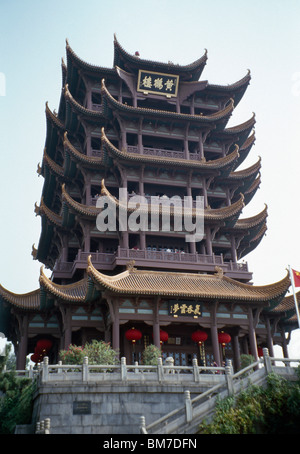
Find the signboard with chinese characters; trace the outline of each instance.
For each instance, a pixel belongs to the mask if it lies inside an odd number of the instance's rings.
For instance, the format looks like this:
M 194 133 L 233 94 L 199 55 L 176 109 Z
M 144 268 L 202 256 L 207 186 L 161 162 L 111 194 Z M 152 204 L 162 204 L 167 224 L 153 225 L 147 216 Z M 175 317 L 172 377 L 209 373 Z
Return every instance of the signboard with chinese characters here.
M 202 304 L 197 301 L 186 301 L 174 300 L 170 300 L 169 303 L 169 315 L 172 315 L 173 317 L 184 316 L 188 316 L 192 317 L 197 318 L 202 316 Z
M 175 97 L 177 96 L 179 80 L 179 76 L 175 75 L 159 73 L 149 71 L 139 70 L 137 90 L 146 94 L 150 93 L 155 94 L 163 95 L 167 97 Z
M 91 414 L 91 401 L 74 401 L 73 404 L 73 415 L 84 415 Z

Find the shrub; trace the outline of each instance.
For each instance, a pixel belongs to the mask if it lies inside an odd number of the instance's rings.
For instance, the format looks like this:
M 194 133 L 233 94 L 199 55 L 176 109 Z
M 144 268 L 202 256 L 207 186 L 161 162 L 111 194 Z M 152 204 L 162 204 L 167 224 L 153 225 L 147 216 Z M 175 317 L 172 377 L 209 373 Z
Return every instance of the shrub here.
M 78 346 L 71 344 L 67 350 L 61 350 L 59 355 L 63 364 L 70 365 L 81 365 L 83 362 L 83 358 L 87 355 L 89 364 L 94 365 L 106 364 L 113 365 L 118 363 L 117 352 L 111 348 L 110 344 L 103 341 L 92 340 L 92 343 L 87 343 L 84 347 Z
M 88 356 L 89 364 L 95 365 L 99 364 L 100 365 L 113 365 L 118 363 L 117 352 L 113 350 L 110 344 L 103 341 L 94 340 L 90 343 L 87 343 L 84 347 L 83 352 L 84 350 L 84 356 Z
M 30 424 L 31 420 L 33 401 L 33 394 L 35 387 L 35 382 L 30 379 L 17 377 L 15 370 L 5 373 L 0 371 L 0 434 L 13 434 L 17 424 Z M 9 349 L 7 349 L 5 357 L 7 361 L 9 357 Z M 2 366 L 3 367 L 5 363 L 3 361 Z
M 300 418 L 300 381 L 291 383 L 278 375 L 271 373 L 268 377 L 266 387 L 251 385 L 237 396 L 227 398 L 217 402 L 215 413 L 212 422 L 208 424 L 204 422 L 199 426 L 199 433 L 206 434 L 248 434 L 252 433 L 277 434 L 296 434 L 299 432 Z
M 152 344 L 151 344 L 147 346 L 143 352 L 142 356 L 143 364 L 146 365 L 157 365 L 158 361 L 158 358 L 161 357 L 161 351 L 159 348 Z
M 67 350 L 61 350 L 59 353 L 60 358 L 63 364 L 72 365 L 79 365 L 83 363 L 83 359 L 85 355 L 82 347 L 71 344 L 70 344 Z

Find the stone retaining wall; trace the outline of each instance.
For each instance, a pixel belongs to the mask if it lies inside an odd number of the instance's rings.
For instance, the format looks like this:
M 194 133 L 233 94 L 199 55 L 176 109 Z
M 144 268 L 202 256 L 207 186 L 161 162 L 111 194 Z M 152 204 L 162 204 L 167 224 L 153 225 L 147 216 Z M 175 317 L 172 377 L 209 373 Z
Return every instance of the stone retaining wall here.
M 145 415 L 148 423 L 155 421 L 171 411 L 185 405 L 184 391 L 188 389 L 193 397 L 201 393 L 199 384 L 192 383 L 188 385 L 150 384 L 132 383 L 128 384 L 118 383 L 106 384 L 95 383 L 83 384 L 71 382 L 53 383 L 40 384 L 34 398 L 34 405 L 33 418 L 36 422 L 50 417 L 51 423 L 51 434 L 139 434 L 139 428 L 140 416 Z

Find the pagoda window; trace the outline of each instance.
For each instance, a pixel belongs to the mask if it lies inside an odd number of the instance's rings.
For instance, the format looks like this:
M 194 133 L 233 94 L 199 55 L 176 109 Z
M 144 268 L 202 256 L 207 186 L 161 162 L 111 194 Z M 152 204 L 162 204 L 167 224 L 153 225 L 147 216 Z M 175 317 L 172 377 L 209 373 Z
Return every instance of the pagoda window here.
M 183 238 L 166 238 L 162 236 L 155 236 L 147 235 L 146 238 L 146 249 L 149 251 L 153 251 L 173 253 L 179 253 L 188 252 L 187 248 L 187 244 Z
M 131 195 L 132 196 L 139 194 L 139 183 L 137 182 L 128 182 L 127 188 L 129 199 Z
M 101 251 L 102 244 L 101 246 L 101 243 L 100 245 L 101 241 L 102 240 L 98 239 L 91 238 L 90 241 L 90 252 L 94 252 Z
M 75 259 L 78 253 L 78 248 L 76 248 L 70 247 L 69 249 L 68 247 L 68 252 L 67 261 L 69 262 L 73 262 Z
M 186 190 L 186 188 L 181 187 L 181 188 L 177 186 L 173 188 L 169 186 L 167 187 L 163 185 L 147 183 L 145 183 L 144 186 L 145 196 L 148 197 L 154 196 L 159 197 L 167 196 L 171 199 L 175 195 L 180 197 L 183 201 L 183 197 L 187 195 Z
M 92 102 L 92 109 L 95 110 L 99 111 L 101 109 L 102 99 L 101 95 L 100 93 L 92 92 L 91 98 Z
M 160 110 L 172 112 L 176 112 L 176 104 L 172 103 L 172 104 L 164 100 L 163 98 L 159 100 L 155 99 L 148 98 L 145 98 L 147 99 L 137 101 L 137 106 L 139 107 L 156 110 Z
M 138 142 L 138 135 L 136 134 L 131 133 L 127 133 L 126 138 L 128 147 L 129 146 L 137 146 Z
M 100 151 L 101 147 L 101 142 L 99 138 L 93 138 L 92 136 L 91 141 L 91 147 L 93 151 Z
M 118 247 L 118 240 L 113 238 L 109 238 L 105 237 L 107 238 L 101 240 L 102 242 L 102 249 L 104 253 L 113 254 L 117 251 Z M 100 249 L 100 244 L 99 247 Z

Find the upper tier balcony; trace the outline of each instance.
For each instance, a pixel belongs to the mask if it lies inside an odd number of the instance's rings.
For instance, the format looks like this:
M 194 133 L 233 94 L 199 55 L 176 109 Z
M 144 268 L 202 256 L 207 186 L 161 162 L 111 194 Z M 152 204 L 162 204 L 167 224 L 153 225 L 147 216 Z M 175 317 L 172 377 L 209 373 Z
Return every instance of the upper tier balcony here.
M 252 274 L 248 269 L 248 263 L 243 263 L 225 262 L 222 255 L 205 255 L 196 253 L 170 252 L 163 250 L 158 251 L 145 249 L 145 250 L 122 248 L 119 246 L 114 253 L 94 252 L 84 252 L 79 250 L 74 262 L 67 262 L 57 261 L 53 270 L 53 277 L 58 278 L 71 278 L 77 269 L 86 269 L 88 256 L 91 255 L 93 266 L 100 270 L 113 271 L 118 266 L 125 266 L 130 261 L 134 260 L 137 268 L 142 267 L 154 270 L 158 269 L 163 270 L 211 273 L 215 272 L 216 265 L 221 268 L 226 276 L 235 279 L 247 282 L 252 279 Z
M 171 158 L 180 159 L 185 159 L 185 155 L 184 151 L 180 151 L 148 147 L 143 147 L 139 148 L 138 146 L 127 145 L 127 152 L 131 153 L 140 154 L 151 156 Z M 214 146 L 204 145 L 204 151 L 213 151 L 211 152 L 222 154 L 222 149 L 218 147 Z M 201 156 L 200 153 L 193 152 L 189 152 L 189 160 L 201 160 Z

